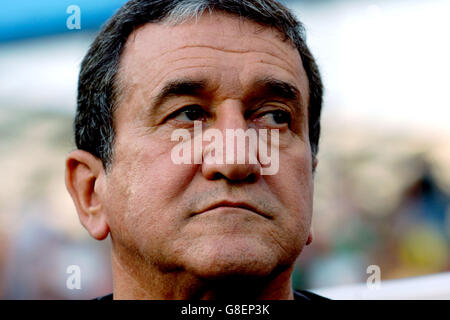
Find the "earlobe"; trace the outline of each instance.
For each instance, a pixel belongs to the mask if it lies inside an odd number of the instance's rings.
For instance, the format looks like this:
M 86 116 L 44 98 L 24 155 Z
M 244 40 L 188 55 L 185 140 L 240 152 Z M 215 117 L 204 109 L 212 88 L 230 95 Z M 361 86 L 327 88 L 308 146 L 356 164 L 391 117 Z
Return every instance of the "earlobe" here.
M 319 162 L 317 157 L 314 157 L 313 166 L 313 170 L 316 170 L 317 168 L 318 162 Z
M 309 232 L 306 244 L 307 245 L 311 244 L 313 240 L 313 233 L 312 228 L 311 226 L 310 232 Z
M 66 186 L 74 202 L 80 221 L 93 238 L 100 240 L 106 238 L 109 232 L 109 227 L 107 222 L 106 215 L 103 209 L 101 193 L 102 189 L 100 181 L 104 174 L 104 170 L 101 160 L 97 158 L 88 152 L 81 150 L 75 150 L 68 155 L 66 162 L 66 174 L 65 178 Z

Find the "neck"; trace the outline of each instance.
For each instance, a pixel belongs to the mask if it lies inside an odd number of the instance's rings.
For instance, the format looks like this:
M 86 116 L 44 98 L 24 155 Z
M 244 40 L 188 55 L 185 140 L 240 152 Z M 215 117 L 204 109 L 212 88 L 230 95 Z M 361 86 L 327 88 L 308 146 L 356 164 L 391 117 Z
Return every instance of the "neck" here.
M 113 251 L 112 260 L 114 283 L 114 299 L 125 300 L 205 300 L 228 299 L 263 300 L 293 300 L 293 293 L 291 283 L 291 274 L 294 266 L 280 270 L 274 270 L 270 276 L 254 278 L 248 276 L 230 276 L 219 279 L 202 279 L 183 270 L 164 272 L 155 267 L 143 262 L 131 265 L 130 261 L 137 262 L 133 259 L 123 259 Z

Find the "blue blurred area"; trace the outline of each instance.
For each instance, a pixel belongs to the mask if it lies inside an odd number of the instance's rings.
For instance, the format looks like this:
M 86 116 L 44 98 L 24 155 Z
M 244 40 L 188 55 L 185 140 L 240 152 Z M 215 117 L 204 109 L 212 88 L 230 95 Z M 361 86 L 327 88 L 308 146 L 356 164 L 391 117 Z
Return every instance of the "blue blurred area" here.
M 39 1 L 27 0 L 16 1 L 12 0 L 7 0 L 1 2 L 0 19 L 0 42 L 5 42 L 68 32 L 84 31 L 88 30 L 97 29 L 122 5 L 127 1 L 125 0 L 98 0 L 94 1 L 84 0 L 41 0 Z M 72 14 L 66 12 L 68 7 L 72 5 L 79 6 L 81 13 L 81 30 L 69 30 L 66 25 L 67 18 Z
M 98 0 L 94 1 L 84 0 L 42 0 L 38 1 L 28 0 L 13 1 L 15 0 L 5 0 L 1 2 L 0 19 L 0 43 L 31 38 L 77 31 L 97 30 L 110 16 L 124 4 L 128 0 Z M 66 25 L 67 18 L 72 14 L 67 13 L 67 8 L 72 5 L 77 5 L 81 11 L 81 30 L 69 30 Z M 301 3 L 305 5 L 322 2 L 330 2 L 330 0 L 284 0 L 282 2 L 290 6 Z

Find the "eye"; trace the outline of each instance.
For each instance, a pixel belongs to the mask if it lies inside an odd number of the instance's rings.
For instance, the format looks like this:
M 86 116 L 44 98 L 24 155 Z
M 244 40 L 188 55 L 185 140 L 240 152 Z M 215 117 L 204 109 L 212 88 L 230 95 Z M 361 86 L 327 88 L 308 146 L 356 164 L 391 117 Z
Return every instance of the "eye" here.
M 204 110 L 198 105 L 191 105 L 189 106 L 183 107 L 183 108 L 175 112 L 170 118 L 180 121 L 202 121 L 206 120 L 206 115 Z
M 280 126 L 281 125 L 285 124 L 289 124 L 291 120 L 291 116 L 288 111 L 280 110 L 272 110 L 274 111 L 269 111 L 264 113 L 260 116 L 260 120 L 266 122 L 270 125 Z

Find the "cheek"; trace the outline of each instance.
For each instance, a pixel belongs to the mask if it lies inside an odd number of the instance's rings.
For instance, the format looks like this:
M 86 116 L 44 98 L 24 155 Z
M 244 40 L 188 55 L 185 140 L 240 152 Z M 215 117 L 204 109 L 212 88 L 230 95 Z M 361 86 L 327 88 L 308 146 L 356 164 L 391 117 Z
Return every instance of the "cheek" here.
M 195 173 L 193 166 L 185 165 L 177 165 L 172 162 L 170 157 L 172 145 L 166 143 L 162 144 L 144 140 L 138 145 L 118 145 L 116 149 L 116 155 L 108 183 L 108 194 L 105 202 L 111 231 L 113 235 L 118 233 L 128 238 L 151 234 L 155 236 L 170 227 L 177 228 L 175 216 L 167 213 L 180 211 L 176 205 L 190 181 Z
M 314 187 L 312 174 L 311 155 L 307 144 L 302 143 L 296 148 L 291 148 L 280 151 L 280 169 L 278 175 L 273 176 L 272 191 L 277 194 L 278 198 L 288 210 L 290 213 L 289 217 L 294 220 L 292 223 L 301 221 L 303 225 L 309 225 L 312 213 L 313 191 Z

